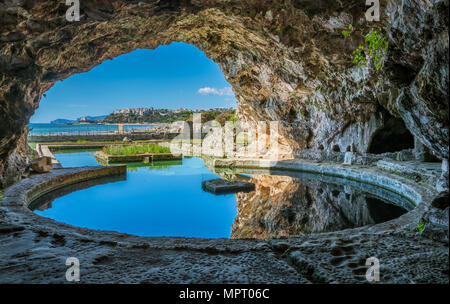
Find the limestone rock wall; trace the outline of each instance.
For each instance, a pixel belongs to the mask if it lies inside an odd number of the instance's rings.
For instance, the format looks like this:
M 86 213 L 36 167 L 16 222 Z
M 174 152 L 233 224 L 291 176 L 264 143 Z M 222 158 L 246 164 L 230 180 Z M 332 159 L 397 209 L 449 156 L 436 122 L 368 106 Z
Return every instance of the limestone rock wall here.
M 24 164 L 30 163 L 34 158 L 38 156 L 37 153 L 30 148 L 27 143 L 27 137 L 28 131 L 26 130 L 19 139 L 16 148 L 8 155 L 6 159 L 0 161 L 0 188 L 9 184 L 11 184 L 21 178 L 25 173 L 26 168 Z
M 46 91 L 57 81 L 78 73 L 87 71 L 104 61 L 140 48 L 153 48 L 176 41 L 183 41 L 197 46 L 219 65 L 238 99 L 238 116 L 245 121 L 274 120 L 282 122 L 281 137 L 286 149 L 292 152 L 305 149 L 319 149 L 330 150 L 337 145 L 343 149 L 352 144 L 358 152 L 366 152 L 371 136 L 382 123 L 382 116 L 389 111 L 392 115 L 403 118 L 408 129 L 437 157 L 448 159 L 448 0 L 398 0 L 382 1 L 381 22 L 366 22 L 364 14 L 367 9 L 363 0 L 289 0 L 285 1 L 190 0 L 145 1 L 103 0 L 81 1 L 81 21 L 70 23 L 65 18 L 67 7 L 63 1 L 36 0 L 0 1 L 0 179 L 3 186 L 18 178 L 9 168 L 23 166 L 23 161 L 11 159 L 28 122 Z M 355 67 L 352 52 L 365 41 L 362 33 L 380 27 L 389 39 L 386 63 L 380 71 L 368 66 Z M 350 37 L 345 38 L 342 33 L 350 24 L 355 30 Z

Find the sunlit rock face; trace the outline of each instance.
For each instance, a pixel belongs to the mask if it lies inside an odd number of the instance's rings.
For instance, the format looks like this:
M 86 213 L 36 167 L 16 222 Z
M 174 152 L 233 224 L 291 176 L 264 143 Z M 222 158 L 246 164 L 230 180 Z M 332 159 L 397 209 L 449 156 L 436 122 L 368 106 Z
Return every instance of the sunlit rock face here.
M 255 191 L 247 193 L 236 193 L 238 214 L 232 226 L 231 233 L 231 238 L 259 238 L 263 239 L 285 237 L 313 233 L 337 231 L 345 229 L 380 223 L 399 216 L 407 211 L 401 207 L 385 203 L 375 197 L 347 186 L 328 184 L 318 181 L 309 180 L 286 176 L 266 175 L 253 175 L 249 181 L 255 184 Z
M 287 153 L 305 149 L 344 149 L 351 145 L 356 152 L 366 152 L 372 136 L 382 125 L 387 111 L 403 119 L 408 129 L 439 158 L 448 158 L 448 1 L 405 1 L 400 0 L 382 1 L 381 22 L 366 22 L 364 15 L 367 9 L 363 0 L 228 1 L 222 0 L 200 1 L 131 1 L 109 0 L 81 1 L 81 21 L 69 23 L 65 18 L 67 7 L 63 1 L 7 1 L 0 2 L 0 184 L 3 186 L 20 177 L 11 173 L 25 164 L 13 155 L 27 123 L 38 106 L 42 96 L 55 82 L 74 74 L 87 71 L 104 61 L 140 48 L 153 48 L 179 40 L 197 46 L 219 65 L 238 99 L 238 115 L 244 121 L 254 122 L 265 120 L 280 121 L 280 142 Z M 382 27 L 389 39 L 386 66 L 379 71 L 366 66 L 356 67 L 352 62 L 352 51 L 365 42 L 361 32 L 368 32 L 370 27 Z M 350 38 L 345 39 L 341 33 L 351 24 L 356 31 Z

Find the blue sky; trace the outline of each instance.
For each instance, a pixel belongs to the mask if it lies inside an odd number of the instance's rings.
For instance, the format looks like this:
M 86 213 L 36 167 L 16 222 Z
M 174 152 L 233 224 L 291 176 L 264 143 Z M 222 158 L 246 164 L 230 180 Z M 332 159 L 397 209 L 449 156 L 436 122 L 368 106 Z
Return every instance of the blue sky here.
M 216 107 L 236 107 L 236 100 L 231 90 L 231 86 L 225 79 L 218 65 L 208 58 L 204 53 L 194 46 L 184 43 L 177 42 L 166 46 L 161 46 L 154 50 L 146 50 L 140 49 L 105 62 L 86 73 L 74 75 L 63 81 L 58 82 L 46 93 L 46 97 L 42 97 L 39 107 L 31 119 L 31 123 L 45 123 L 58 118 L 73 119 L 83 116 L 96 116 L 109 114 L 116 109 L 135 107 L 149 107 L 175 109 L 180 107 L 206 109 Z

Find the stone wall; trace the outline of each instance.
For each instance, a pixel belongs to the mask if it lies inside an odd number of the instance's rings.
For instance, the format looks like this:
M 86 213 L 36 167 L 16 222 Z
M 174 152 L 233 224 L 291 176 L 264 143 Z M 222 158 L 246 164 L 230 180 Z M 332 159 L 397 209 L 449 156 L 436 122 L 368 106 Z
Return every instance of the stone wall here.
M 102 151 L 97 151 L 94 155 L 100 162 L 104 162 L 107 164 L 116 163 L 139 162 L 147 162 L 159 161 L 178 160 L 182 160 L 182 155 L 175 155 L 170 153 L 152 154 L 152 153 L 132 155 L 111 155 L 107 154 Z
M 110 141 L 121 141 L 125 139 L 134 140 L 170 140 L 176 137 L 179 133 L 147 133 L 142 132 L 142 133 L 113 134 L 77 135 L 79 134 L 69 135 L 28 135 L 28 141 L 33 142 L 60 142 L 75 141 L 81 140 L 93 142 Z

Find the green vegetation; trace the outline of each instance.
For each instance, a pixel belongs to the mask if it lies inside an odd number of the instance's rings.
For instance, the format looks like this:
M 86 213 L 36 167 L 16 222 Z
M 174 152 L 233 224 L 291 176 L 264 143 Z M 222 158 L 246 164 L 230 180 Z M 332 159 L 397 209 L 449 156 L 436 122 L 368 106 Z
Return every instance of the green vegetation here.
M 0 190 L 0 201 L 4 200 L 3 190 Z
M 426 224 L 424 221 L 421 221 L 421 223 L 420 221 L 416 227 L 416 231 L 421 234 L 424 231 Z
M 147 154 L 153 154 L 170 153 L 170 149 L 166 147 L 162 147 L 158 145 L 154 144 L 146 144 L 142 145 L 138 145 L 116 146 L 108 146 L 103 148 L 103 152 L 110 155 L 126 155 Z
M 357 49 L 353 51 L 354 58 L 353 59 L 353 63 L 357 64 L 357 66 L 361 66 L 366 64 L 370 62 L 373 64 L 377 71 L 381 69 L 383 65 L 384 61 L 383 59 L 388 47 L 388 43 L 382 32 L 383 31 L 379 28 L 375 30 L 372 29 L 365 37 L 366 45 L 359 45 Z M 368 55 L 369 61 L 367 58 Z M 350 35 L 350 33 L 347 34 Z
M 212 184 L 220 185 L 221 184 L 225 184 L 228 182 L 221 179 L 215 179 L 213 180 L 208 181 Z
M 349 25 L 348 28 L 348 30 L 344 30 L 343 29 L 342 34 L 344 37 L 348 37 L 352 32 L 352 25 Z
M 171 123 L 177 121 L 186 120 L 192 113 L 192 111 L 182 111 L 177 113 L 171 112 L 164 115 L 160 113 L 155 112 L 142 115 L 137 115 L 132 113 L 126 114 L 125 113 L 111 114 L 102 121 L 106 123 Z
M 357 66 L 361 66 L 366 64 L 367 62 L 367 60 L 364 53 L 364 48 L 361 44 L 357 49 L 353 51 L 354 58 L 353 59 L 353 63 L 357 64 Z
M 381 31 L 381 29 L 376 29 L 378 30 L 373 30 L 366 36 L 365 41 L 370 45 L 368 46 L 369 52 L 369 56 L 373 59 L 373 63 L 378 71 L 382 66 L 383 62 L 383 58 L 388 47 L 388 43 L 387 41 L 384 37 Z
M 205 123 L 209 121 L 216 120 L 222 126 L 224 126 L 227 121 L 236 122 L 238 121 L 237 115 L 235 110 L 228 110 L 224 112 L 216 111 L 206 111 L 201 113 L 202 123 Z M 185 121 L 192 121 L 193 119 L 193 114 L 190 115 L 190 116 L 185 119 Z
M 176 113 L 174 112 L 170 112 L 164 115 L 160 113 L 155 112 L 142 115 L 128 114 L 112 114 L 103 120 L 103 122 L 108 123 L 171 123 L 177 121 L 192 121 L 194 113 L 189 110 Z M 235 110 L 228 110 L 224 112 L 219 111 L 215 110 L 211 110 L 200 113 L 202 114 L 202 123 L 213 120 L 217 120 L 221 125 L 224 125 L 226 121 L 237 121 Z

